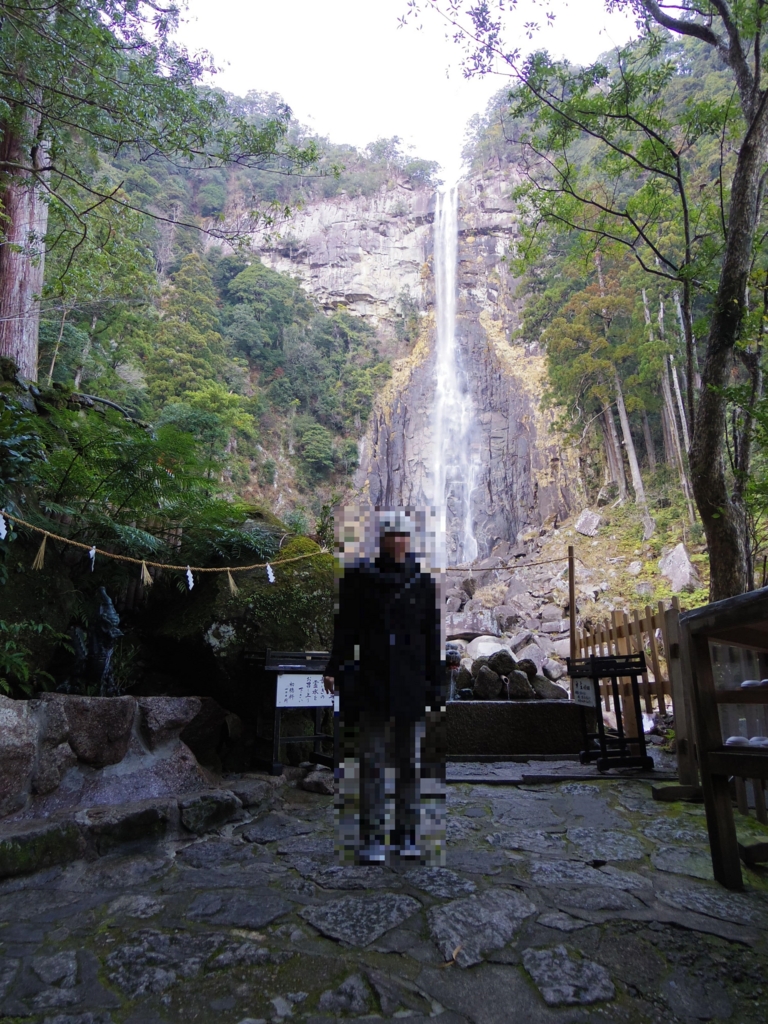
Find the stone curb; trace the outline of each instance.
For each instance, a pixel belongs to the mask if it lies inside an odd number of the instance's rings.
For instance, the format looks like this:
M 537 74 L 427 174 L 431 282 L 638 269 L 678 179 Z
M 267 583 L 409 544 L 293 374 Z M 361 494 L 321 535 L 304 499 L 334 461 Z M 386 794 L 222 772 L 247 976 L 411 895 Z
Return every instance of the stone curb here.
M 73 808 L 64 815 L 42 820 L 38 819 L 0 827 L 0 880 L 68 863 L 81 857 L 93 859 L 106 854 L 123 844 L 139 840 L 152 841 L 164 838 L 189 838 L 215 829 L 242 816 L 243 808 L 256 808 L 260 811 L 271 809 L 278 799 L 279 790 L 286 781 L 284 777 L 273 778 L 232 780 L 231 788 L 220 788 L 186 794 L 179 797 L 163 797 L 122 804 Z

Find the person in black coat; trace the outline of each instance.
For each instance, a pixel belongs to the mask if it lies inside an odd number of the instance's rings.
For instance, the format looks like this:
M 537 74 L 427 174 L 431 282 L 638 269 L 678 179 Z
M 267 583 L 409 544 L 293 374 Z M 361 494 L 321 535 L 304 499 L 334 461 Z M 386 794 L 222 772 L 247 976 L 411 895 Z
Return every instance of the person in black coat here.
M 326 671 L 326 687 L 337 687 L 346 752 L 360 761 L 360 832 L 357 859 L 363 863 L 382 863 L 392 851 L 406 857 L 419 857 L 420 788 L 426 716 L 442 703 L 443 668 L 440 655 L 440 616 L 434 579 L 429 572 L 423 572 L 410 549 L 410 532 L 403 517 L 391 517 L 381 532 L 379 558 L 346 571 L 340 580 L 333 647 Z M 390 798 L 394 787 L 394 821 L 389 820 Z

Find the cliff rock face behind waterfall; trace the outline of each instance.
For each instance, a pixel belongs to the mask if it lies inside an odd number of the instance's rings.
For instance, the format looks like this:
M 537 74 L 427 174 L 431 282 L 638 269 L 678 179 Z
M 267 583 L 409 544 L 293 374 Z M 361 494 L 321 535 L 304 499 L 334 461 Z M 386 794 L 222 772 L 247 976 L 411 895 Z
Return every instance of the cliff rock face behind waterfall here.
M 536 530 L 556 515 L 563 519 L 582 500 L 577 461 L 549 430 L 555 415 L 540 404 L 545 377 L 545 356 L 536 348 L 509 341 L 519 323 L 520 299 L 515 297 L 516 284 L 504 261 L 515 226 L 515 210 L 509 194 L 514 184 L 507 178 L 487 173 L 462 181 L 459 193 L 459 217 L 457 323 L 458 357 L 475 410 L 471 441 L 474 476 L 472 519 L 481 559 L 493 552 L 505 556 L 528 531 Z M 433 240 L 435 197 L 431 192 L 393 188 L 371 197 L 337 197 L 312 204 L 298 214 L 280 242 L 262 250 L 264 260 L 276 269 L 299 275 L 307 288 L 326 308 L 341 304 L 374 323 L 385 336 L 390 333 L 405 291 L 423 310 L 422 333 L 409 354 L 395 363 L 392 380 L 378 399 L 363 443 L 356 485 L 375 504 L 434 504 L 432 471 L 433 411 L 435 398 Z M 455 561 L 460 523 L 448 521 L 448 551 Z

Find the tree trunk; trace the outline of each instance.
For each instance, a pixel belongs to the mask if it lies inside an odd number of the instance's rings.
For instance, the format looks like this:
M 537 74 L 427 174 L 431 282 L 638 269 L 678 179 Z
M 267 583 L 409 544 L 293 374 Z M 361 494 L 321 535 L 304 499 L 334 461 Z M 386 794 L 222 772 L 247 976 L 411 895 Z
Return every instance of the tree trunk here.
M 91 327 L 81 354 L 80 362 L 75 373 L 73 386 L 75 391 L 79 391 L 81 384 L 84 371 L 90 352 L 92 346 L 93 338 L 97 322 L 97 316 L 93 315 L 91 323 Z
M 655 448 L 646 409 L 642 409 L 642 426 L 645 445 L 649 468 L 651 472 L 655 472 L 657 466 Z
M 617 483 L 619 491 L 619 500 L 624 501 L 627 496 L 627 483 L 622 452 L 613 415 L 612 407 L 606 403 L 603 408 L 603 416 L 606 427 L 606 449 L 608 453 L 609 466 L 612 472 L 612 479 Z
M 684 447 L 686 453 L 690 450 L 690 439 L 684 405 L 676 367 L 674 362 L 674 358 L 670 353 L 669 360 L 673 384 L 676 397 L 681 426 L 683 435 Z
M 11 117 L 0 128 L 0 206 L 2 210 L 0 256 L 0 355 L 14 359 L 21 377 L 37 381 L 38 341 L 40 306 L 39 301 L 43 283 L 48 206 L 35 174 L 46 158 L 46 148 L 39 141 L 30 147 L 13 127 Z M 40 116 L 28 111 L 24 131 L 27 139 L 35 139 L 40 125 Z
M 670 435 L 670 443 L 674 456 L 674 461 L 680 478 L 681 488 L 688 507 L 689 520 L 693 524 L 695 520 L 695 515 L 690 484 L 686 470 L 684 454 L 680 442 L 677 426 L 671 388 L 665 360 L 662 372 L 662 393 L 667 425 Z
M 734 351 L 746 309 L 746 291 L 753 253 L 754 238 L 759 216 L 758 199 L 768 133 L 768 92 L 764 92 L 740 150 L 732 183 L 726 246 L 710 325 L 701 377 L 702 385 L 697 405 L 690 453 L 691 483 L 707 539 L 710 561 L 710 598 L 715 601 L 745 592 L 750 584 L 746 521 L 741 503 L 733 500 L 729 492 L 724 457 L 724 446 L 727 402 L 722 390 L 728 381 Z
M 649 512 L 643 484 L 625 405 L 621 383 L 618 371 L 614 369 L 614 382 L 616 390 L 617 404 L 624 443 L 627 454 L 636 503 L 641 507 L 644 527 L 643 539 L 647 540 L 652 536 L 655 529 L 655 524 Z
M 669 420 L 666 404 L 662 404 L 661 411 L 661 420 L 664 446 L 665 464 L 669 466 L 676 466 L 676 462 L 674 445 L 672 439 L 672 431 Z

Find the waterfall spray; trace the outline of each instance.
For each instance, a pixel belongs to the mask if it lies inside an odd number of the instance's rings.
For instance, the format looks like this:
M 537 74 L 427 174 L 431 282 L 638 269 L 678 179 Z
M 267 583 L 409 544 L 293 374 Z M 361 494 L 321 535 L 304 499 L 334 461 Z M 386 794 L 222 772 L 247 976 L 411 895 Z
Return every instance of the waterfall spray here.
M 472 560 L 477 557 L 478 549 L 473 527 L 471 503 L 474 478 L 471 450 L 471 437 L 473 421 L 473 404 L 467 388 L 466 375 L 457 346 L 456 316 L 458 232 L 458 189 L 454 187 L 437 194 L 434 241 L 437 334 L 436 349 L 436 394 L 434 414 L 433 478 L 435 486 L 434 502 L 445 509 L 448 562 L 455 564 Z

